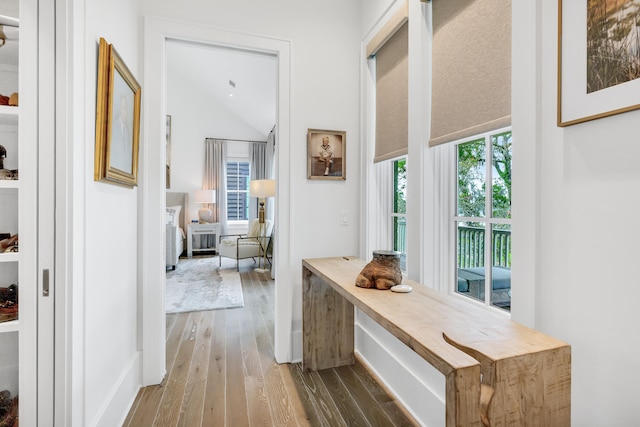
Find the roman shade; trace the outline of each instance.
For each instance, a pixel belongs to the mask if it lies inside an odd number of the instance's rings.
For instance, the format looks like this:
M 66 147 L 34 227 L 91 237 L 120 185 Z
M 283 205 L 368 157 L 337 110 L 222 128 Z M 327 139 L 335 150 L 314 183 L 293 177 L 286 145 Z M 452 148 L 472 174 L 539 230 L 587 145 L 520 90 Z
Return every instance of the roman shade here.
M 376 66 L 376 122 L 375 153 L 374 162 L 378 162 L 407 154 L 408 140 L 408 33 L 407 7 L 405 3 L 404 7 L 400 8 L 383 28 L 372 40 L 367 46 L 366 52 L 369 57 L 375 56 Z
M 432 105 L 430 145 L 432 146 L 457 140 L 511 125 L 511 0 L 434 0 L 432 4 L 433 22 Z

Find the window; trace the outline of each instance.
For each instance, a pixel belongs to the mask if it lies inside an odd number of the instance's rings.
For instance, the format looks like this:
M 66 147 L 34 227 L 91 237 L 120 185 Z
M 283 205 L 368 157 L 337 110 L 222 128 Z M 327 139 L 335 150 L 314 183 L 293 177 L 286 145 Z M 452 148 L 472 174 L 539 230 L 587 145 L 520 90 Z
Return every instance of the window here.
M 250 162 L 246 161 L 227 161 L 227 220 L 232 221 L 247 221 L 249 216 L 249 194 L 250 168 Z
M 511 130 L 503 130 L 493 133 L 489 133 L 457 144 L 457 207 L 454 219 L 456 234 L 456 292 L 484 303 L 509 311 L 511 295 L 511 173 L 512 135 Z
M 406 273 L 406 175 L 406 158 L 393 161 L 393 211 L 392 215 L 393 227 L 393 249 L 401 253 L 401 270 Z

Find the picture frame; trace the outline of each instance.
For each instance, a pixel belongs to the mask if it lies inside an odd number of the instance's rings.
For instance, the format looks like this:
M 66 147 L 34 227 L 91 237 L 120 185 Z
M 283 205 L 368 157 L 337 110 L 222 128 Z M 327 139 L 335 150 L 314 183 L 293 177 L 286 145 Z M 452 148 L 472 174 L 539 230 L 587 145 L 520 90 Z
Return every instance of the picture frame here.
M 166 145 L 165 149 L 166 153 L 166 189 L 170 189 L 171 173 L 171 122 L 172 118 L 171 115 L 166 115 Z
M 99 42 L 97 96 L 96 107 L 96 132 L 94 181 L 101 181 L 131 188 L 137 186 L 139 150 L 141 87 L 114 47 L 103 38 Z
M 315 180 L 346 180 L 346 131 L 327 130 L 315 129 L 308 129 L 307 138 L 307 142 L 308 162 L 307 166 L 308 172 L 308 179 Z
M 629 48 L 630 43 L 640 44 L 637 38 L 633 39 L 625 37 L 619 40 L 613 40 L 609 38 L 614 26 L 617 33 L 626 33 L 624 27 L 628 25 L 628 15 L 636 19 L 640 13 L 640 0 L 625 0 L 621 2 L 595 2 L 558 0 L 558 76 L 557 99 L 557 126 L 564 127 L 634 110 L 640 108 L 640 76 L 631 74 L 623 68 L 625 65 L 615 55 L 616 50 Z M 616 62 L 616 71 L 611 65 Z

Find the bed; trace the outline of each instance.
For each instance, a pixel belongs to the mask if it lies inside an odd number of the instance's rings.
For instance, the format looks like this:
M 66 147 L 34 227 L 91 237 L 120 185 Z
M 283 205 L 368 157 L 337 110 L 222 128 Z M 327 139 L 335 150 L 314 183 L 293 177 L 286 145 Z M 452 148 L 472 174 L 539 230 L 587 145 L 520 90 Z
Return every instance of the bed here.
M 186 234 L 185 233 L 187 222 L 190 217 L 188 212 L 189 202 L 189 193 L 167 192 L 166 195 L 165 221 L 166 259 L 166 265 L 167 269 L 175 270 L 180 256 L 184 251 Z

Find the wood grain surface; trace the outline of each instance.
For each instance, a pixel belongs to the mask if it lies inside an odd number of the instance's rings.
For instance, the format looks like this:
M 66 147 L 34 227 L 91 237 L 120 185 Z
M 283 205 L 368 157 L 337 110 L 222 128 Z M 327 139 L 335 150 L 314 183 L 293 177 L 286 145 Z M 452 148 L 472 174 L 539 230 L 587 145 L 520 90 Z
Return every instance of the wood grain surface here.
M 162 427 L 185 426 L 194 427 L 205 426 L 226 427 L 249 426 L 349 426 L 346 420 L 358 419 L 359 425 L 372 426 L 417 426 L 416 422 L 409 416 L 396 399 L 387 393 L 363 365 L 358 361 L 352 366 L 324 371 L 303 372 L 301 364 L 277 364 L 274 359 L 273 341 L 274 309 L 274 283 L 267 275 L 254 272 L 252 268 L 242 268 L 241 273 L 245 304 L 242 308 L 167 315 L 167 375 L 161 384 L 141 389 L 123 425 L 127 427 L 157 426 Z
M 353 353 L 353 331 L 343 323 L 350 321 L 341 308 L 353 305 L 364 312 L 442 373 L 446 380 L 446 426 L 513 425 L 524 426 L 569 426 L 570 420 L 571 350 L 568 344 L 513 321 L 503 315 L 473 304 L 463 299 L 437 292 L 423 285 L 405 278 L 402 282 L 413 287 L 412 293 L 398 293 L 355 286 L 356 277 L 367 263 L 354 257 L 303 259 L 303 321 L 319 324 L 303 324 L 303 359 L 305 369 L 313 370 L 317 366 L 325 368 L 349 365 L 349 353 Z M 334 354 L 340 352 L 339 358 Z

